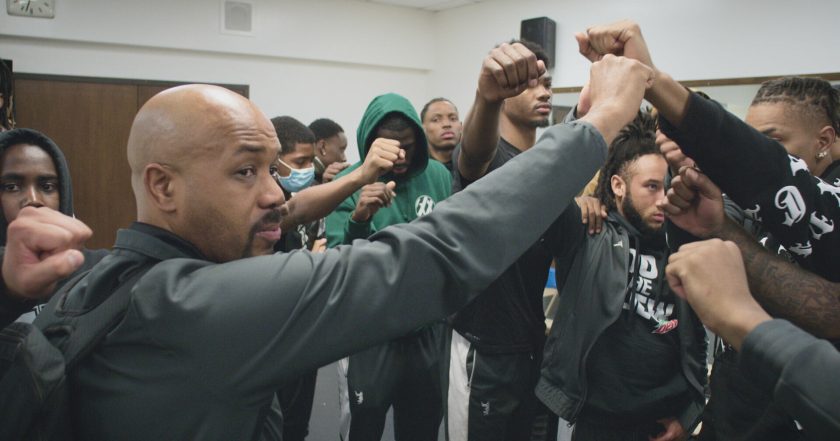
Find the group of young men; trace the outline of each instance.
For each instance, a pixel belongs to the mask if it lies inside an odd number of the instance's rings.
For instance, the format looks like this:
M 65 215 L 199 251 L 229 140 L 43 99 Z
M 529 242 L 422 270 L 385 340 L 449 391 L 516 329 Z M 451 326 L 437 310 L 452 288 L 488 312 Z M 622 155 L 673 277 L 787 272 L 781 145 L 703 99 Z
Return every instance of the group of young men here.
M 592 62 L 589 82 L 566 122 L 550 127 L 551 79 L 541 47 L 516 41 L 493 48 L 482 64 L 474 101 L 462 129 L 457 107 L 443 97 L 430 100 L 419 114 L 405 97 L 389 93 L 372 99 L 356 132 L 360 162 L 346 164 L 347 138 L 338 124 L 322 118 L 307 126 L 288 116 L 269 119 L 250 101 L 216 86 L 190 85 L 164 91 L 145 104 L 133 122 L 127 149 L 138 213 L 137 223 L 119 233 L 111 252 L 83 249 L 91 230 L 73 216 L 70 178 L 61 151 L 46 136 L 21 128 L 0 134 L 4 256 L 0 317 L 4 326 L 45 301 L 73 274 L 88 269 L 85 279 L 45 306 L 48 310 L 91 310 L 125 283 L 133 283 L 131 301 L 118 325 L 71 371 L 73 428 L 80 439 L 303 439 L 307 434 L 317 367 L 340 359 L 341 440 L 380 440 L 388 409 L 392 407 L 397 440 L 435 440 L 442 420 L 448 440 L 538 440 L 540 423 L 558 417 L 575 426 L 572 440 L 684 440 L 702 423 L 701 440 L 835 439 L 840 433 L 840 413 L 834 403 L 840 384 L 830 373 L 840 367 L 840 356 L 829 342 L 840 338 L 840 276 L 835 222 L 840 218 L 840 137 L 840 97 L 828 82 L 790 77 L 764 84 L 743 123 L 714 102 L 689 91 L 654 66 L 638 25 L 625 21 L 591 28 L 576 35 L 581 53 Z M 557 275 L 559 307 L 550 331 L 545 326 L 543 290 L 552 261 Z M 598 172 L 592 210 L 574 198 Z M 708 349 L 704 323 L 726 343 Z M 708 387 L 706 355 L 717 354 Z M 639 107 L 644 97 L 656 108 L 657 116 Z

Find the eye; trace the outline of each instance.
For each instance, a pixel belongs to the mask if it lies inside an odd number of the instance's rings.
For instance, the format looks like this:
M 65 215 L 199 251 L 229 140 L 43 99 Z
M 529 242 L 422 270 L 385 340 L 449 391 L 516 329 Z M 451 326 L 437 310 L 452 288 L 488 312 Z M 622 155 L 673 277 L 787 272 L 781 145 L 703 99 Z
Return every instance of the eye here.
M 237 171 L 237 174 L 243 177 L 247 178 L 254 177 L 256 174 L 256 170 L 254 167 L 250 166 L 241 169 Z
M 47 193 L 51 193 L 57 191 L 58 186 L 56 182 L 44 182 L 42 183 L 41 184 L 41 190 Z
M 16 183 L 12 182 L 7 182 L 9 183 L 3 183 L 2 186 L 2 191 L 5 192 L 16 192 L 20 190 L 20 186 Z

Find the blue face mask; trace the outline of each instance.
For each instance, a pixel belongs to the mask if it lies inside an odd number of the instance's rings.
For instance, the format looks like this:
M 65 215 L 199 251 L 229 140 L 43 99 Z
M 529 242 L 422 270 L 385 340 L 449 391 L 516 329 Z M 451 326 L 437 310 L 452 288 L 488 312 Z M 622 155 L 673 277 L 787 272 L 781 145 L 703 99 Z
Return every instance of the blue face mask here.
M 303 169 L 296 169 L 290 166 L 281 160 L 277 160 L 282 164 L 291 170 L 290 175 L 286 177 L 278 176 L 278 182 L 283 188 L 291 193 L 296 193 L 310 186 L 314 180 L 315 173 L 314 172 L 314 167 L 315 166 Z

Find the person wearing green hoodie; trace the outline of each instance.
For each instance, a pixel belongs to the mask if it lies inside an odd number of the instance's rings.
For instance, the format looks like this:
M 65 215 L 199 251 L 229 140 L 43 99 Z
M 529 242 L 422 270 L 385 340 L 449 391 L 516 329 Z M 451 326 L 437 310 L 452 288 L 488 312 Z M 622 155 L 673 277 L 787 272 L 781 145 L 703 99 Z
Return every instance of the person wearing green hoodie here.
M 342 416 L 341 437 L 344 441 L 377 440 L 381 438 L 388 409 L 393 405 L 395 438 L 400 441 L 436 439 L 442 416 L 442 401 L 439 365 L 444 328 L 442 322 L 435 322 L 397 339 L 352 355 L 339 362 Z M 409 101 L 398 94 L 386 94 L 375 98 L 368 106 L 357 131 L 357 143 L 361 158 L 379 143 L 398 143 L 406 155 L 396 161 L 391 172 L 381 177 L 380 181 L 366 186 L 348 198 L 326 219 L 328 247 L 333 247 L 366 238 L 387 226 L 406 223 L 431 212 L 435 204 L 450 196 L 451 178 L 445 167 L 436 161 L 430 161 L 427 142 L 419 117 Z M 358 163 L 336 176 L 337 180 L 358 167 Z

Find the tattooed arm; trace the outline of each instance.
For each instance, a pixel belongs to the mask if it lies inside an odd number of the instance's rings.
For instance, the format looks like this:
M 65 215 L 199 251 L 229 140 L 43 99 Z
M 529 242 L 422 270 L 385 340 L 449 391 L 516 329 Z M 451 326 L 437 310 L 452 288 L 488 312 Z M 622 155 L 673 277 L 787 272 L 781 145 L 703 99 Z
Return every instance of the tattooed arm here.
M 735 242 L 741 251 L 746 269 L 750 290 L 758 302 L 773 316 L 787 319 L 818 337 L 835 340 L 840 339 L 840 284 L 827 281 L 813 273 L 800 268 L 767 251 L 741 227 L 728 218 L 717 235 L 721 239 Z

